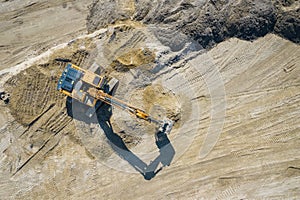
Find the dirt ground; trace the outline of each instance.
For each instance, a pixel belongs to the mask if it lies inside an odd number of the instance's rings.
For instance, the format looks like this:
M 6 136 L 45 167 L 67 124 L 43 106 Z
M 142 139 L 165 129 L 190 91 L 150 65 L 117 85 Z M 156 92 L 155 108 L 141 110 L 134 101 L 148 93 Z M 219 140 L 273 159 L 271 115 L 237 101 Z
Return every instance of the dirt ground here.
M 9 1 L 1 0 L 0 11 L 1 15 L 0 20 L 0 39 L 1 43 L 0 48 L 1 69 L 13 66 L 38 55 L 52 47 L 64 42 L 71 40 L 76 36 L 86 33 L 85 25 L 86 21 L 85 21 L 88 10 L 88 6 L 92 1 L 55 0 L 50 2 L 45 0 L 34 1 L 24 0 L 17 0 Z
M 6 199 L 299 199 L 300 167 L 299 147 L 300 143 L 299 111 L 300 101 L 300 46 L 275 34 L 268 34 L 255 40 L 247 41 L 236 38 L 231 38 L 212 44 L 206 49 L 201 44 L 203 38 L 198 41 L 177 31 L 167 31 L 186 17 L 181 13 L 192 8 L 190 4 L 196 5 L 196 1 L 176 3 L 169 11 L 163 9 L 170 5 L 165 2 L 148 11 L 139 4 L 148 5 L 145 0 L 138 3 L 131 1 L 95 1 L 88 7 L 86 1 L 21 2 L 15 1 L 1 1 L 1 25 L 1 40 L 6 42 L 0 49 L 2 65 L 0 88 L 11 95 L 8 105 L 0 100 L 0 196 Z M 65 96 L 56 91 L 57 81 L 66 64 L 55 59 L 67 59 L 86 70 L 94 63 L 100 64 L 102 75 L 119 79 L 119 85 L 114 96 L 142 109 L 159 119 L 170 118 L 175 123 L 170 134 L 157 140 L 159 133 L 156 126 L 135 118 L 124 111 L 104 105 L 90 118 L 84 114 L 87 108 L 75 102 L 68 104 Z M 33 59 L 42 52 L 58 43 L 66 43 L 63 47 L 48 54 L 29 65 L 20 65 L 24 70 L 19 73 L 13 72 L 17 63 Z M 169 19 L 157 30 L 157 24 L 160 18 L 155 11 L 163 10 Z M 299 2 L 295 1 L 285 5 L 284 9 L 296 10 Z M 85 23 L 90 32 L 92 28 L 99 29 L 95 34 L 83 35 L 86 31 Z M 215 10 L 223 5 L 215 3 Z M 103 16 L 110 16 L 100 23 Z M 10 35 L 12 30 L 19 34 Z M 200 0 L 196 6 L 203 6 Z M 15 37 L 23 38 L 21 43 Z M 15 19 L 22 20 L 17 25 Z M 33 25 L 38 19 L 39 25 Z

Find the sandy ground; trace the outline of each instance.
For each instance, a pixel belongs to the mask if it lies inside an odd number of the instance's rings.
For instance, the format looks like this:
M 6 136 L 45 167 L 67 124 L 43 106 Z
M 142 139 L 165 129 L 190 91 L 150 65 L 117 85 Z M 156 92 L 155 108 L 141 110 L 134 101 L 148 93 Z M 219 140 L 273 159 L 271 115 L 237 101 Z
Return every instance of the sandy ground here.
M 1 64 L 0 69 L 11 67 L 22 62 L 27 58 L 34 57 L 54 46 L 67 41 L 81 34 L 86 33 L 85 24 L 88 11 L 87 7 L 91 2 L 91 0 L 87 1 L 56 0 L 51 2 L 43 0 L 35 1 L 21 0 L 16 0 L 12 1 L 1 1 L 0 10 L 1 15 L 0 20 L 0 39 L 1 43 L 0 48 L 0 56 Z
M 11 101 L 7 106 L 1 101 L 0 123 L 0 196 L 6 199 L 297 199 L 299 195 L 300 172 L 299 141 L 300 67 L 300 50 L 298 45 L 272 34 L 267 35 L 252 42 L 243 41 L 235 38 L 228 39 L 208 51 L 195 51 L 193 44 L 187 44 L 175 52 L 163 44 L 156 38 L 152 28 L 140 23 L 126 21 L 119 24 L 111 26 L 85 38 L 75 39 L 72 34 L 81 35 L 84 25 L 66 29 L 64 33 L 57 31 L 53 40 L 47 41 L 52 32 L 45 32 L 46 36 L 33 36 L 39 41 L 35 47 L 51 46 L 60 41 L 67 42 L 62 46 L 37 58 L 33 55 L 13 53 L 15 60 L 2 54 L 6 69 L 2 71 L 1 83 L 5 82 L 4 87 L 11 95 Z M 113 109 L 110 121 L 113 128 L 109 128 L 106 117 L 108 111 L 103 109 L 91 119 L 82 116 L 82 107 L 72 104 L 73 118 L 69 115 L 64 96 L 55 91 L 56 83 L 64 64 L 54 61 L 54 58 L 61 56 L 84 68 L 95 62 L 101 64 L 105 69 L 105 74 L 118 78 L 121 82 L 115 96 L 160 117 L 167 116 L 177 122 L 168 138 L 169 143 L 161 148 L 155 143 L 153 126 L 132 117 L 124 112 Z M 57 5 L 54 0 L 44 11 L 53 8 L 63 11 L 67 9 L 71 16 L 78 11 L 74 5 L 84 5 L 76 1 Z M 24 44 L 15 43 L 9 48 L 17 49 L 30 44 L 31 38 Z M 32 9 L 38 4 L 42 9 L 44 4 L 40 2 L 25 8 Z M 133 12 L 123 4 L 125 12 Z M 12 15 L 13 11 L 6 11 L 6 16 Z M 25 63 L 14 66 L 23 59 Z M 69 20 L 65 27 L 73 25 Z M 155 60 L 149 59 L 153 55 L 157 56 Z M 67 43 L 71 38 L 76 40 L 71 43 Z M 148 174 L 140 174 L 144 169 Z M 25 70 L 17 73 L 20 67 Z M 84 18 L 77 19 L 83 23 Z

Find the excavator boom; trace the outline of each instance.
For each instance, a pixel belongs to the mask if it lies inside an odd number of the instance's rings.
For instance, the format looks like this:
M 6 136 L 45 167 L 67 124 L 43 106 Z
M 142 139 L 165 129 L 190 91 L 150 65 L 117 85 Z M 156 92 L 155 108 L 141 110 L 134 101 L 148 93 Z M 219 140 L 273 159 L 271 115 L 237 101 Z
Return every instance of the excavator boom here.
M 170 120 L 165 120 L 161 121 L 156 119 L 152 117 L 144 111 L 131 105 L 116 98 L 106 93 L 101 90 L 97 90 L 96 88 L 91 88 L 88 90 L 88 94 L 97 99 L 105 103 L 121 109 L 125 110 L 139 118 L 149 122 L 152 123 L 159 125 L 163 132 L 170 132 L 171 129 L 173 125 L 173 122 Z

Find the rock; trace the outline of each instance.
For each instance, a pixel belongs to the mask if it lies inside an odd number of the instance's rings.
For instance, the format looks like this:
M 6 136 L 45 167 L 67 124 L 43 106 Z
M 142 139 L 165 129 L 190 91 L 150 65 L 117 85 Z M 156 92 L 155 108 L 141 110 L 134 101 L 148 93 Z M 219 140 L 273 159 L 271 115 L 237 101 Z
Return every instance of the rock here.
M 274 32 L 285 38 L 286 38 L 296 43 L 300 43 L 300 17 L 299 19 L 300 13 L 300 8 L 299 8 L 296 10 L 282 12 L 278 15 L 278 19 L 276 24 Z

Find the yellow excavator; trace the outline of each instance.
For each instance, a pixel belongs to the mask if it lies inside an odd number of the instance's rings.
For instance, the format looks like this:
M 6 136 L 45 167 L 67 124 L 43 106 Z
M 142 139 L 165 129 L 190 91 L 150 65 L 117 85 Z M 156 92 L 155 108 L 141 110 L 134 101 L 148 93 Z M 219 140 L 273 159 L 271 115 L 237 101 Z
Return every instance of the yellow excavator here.
M 138 118 L 149 122 L 150 123 L 155 123 L 158 127 L 160 132 L 170 133 L 173 125 L 173 121 L 169 119 L 159 120 L 152 117 L 144 111 L 118 99 L 112 96 L 113 90 L 118 84 L 118 80 L 114 78 L 107 78 L 107 77 L 98 75 L 97 72 L 99 73 L 100 69 L 98 65 L 92 65 L 90 69 L 88 70 L 83 69 L 71 63 L 67 63 L 66 67 L 63 72 L 58 82 L 57 90 L 71 98 L 76 100 L 90 107 L 91 108 L 86 111 L 86 115 L 90 117 L 93 116 L 95 110 L 96 110 L 100 107 L 102 102 L 123 110 L 127 111 Z

